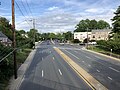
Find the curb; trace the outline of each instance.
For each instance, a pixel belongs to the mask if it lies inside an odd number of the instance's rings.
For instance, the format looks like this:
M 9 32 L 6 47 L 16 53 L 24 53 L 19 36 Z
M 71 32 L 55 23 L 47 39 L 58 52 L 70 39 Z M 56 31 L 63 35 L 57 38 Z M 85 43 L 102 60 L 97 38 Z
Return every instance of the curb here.
M 83 50 L 97 54 L 108 58 L 113 59 L 120 62 L 120 59 L 106 55 L 101 53 L 90 50 L 85 49 L 87 48 L 82 48 L 82 50 Z
M 18 89 L 24 78 L 24 75 L 25 73 L 32 61 L 35 53 L 36 52 L 36 48 L 34 51 L 33 49 L 25 61 L 20 67 L 18 70 L 18 78 L 16 79 L 15 80 L 13 76 L 11 79 L 8 87 L 8 90 L 18 90 Z

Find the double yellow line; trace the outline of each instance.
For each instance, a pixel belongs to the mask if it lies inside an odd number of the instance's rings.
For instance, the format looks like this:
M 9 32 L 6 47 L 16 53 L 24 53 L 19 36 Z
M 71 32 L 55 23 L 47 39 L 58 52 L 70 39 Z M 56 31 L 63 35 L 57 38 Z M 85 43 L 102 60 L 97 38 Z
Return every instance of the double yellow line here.
M 55 47 L 54 48 L 59 55 L 60 53 L 60 55 L 70 66 L 84 81 L 90 86 L 92 90 L 109 90 L 107 88 L 94 78 L 82 68 L 70 58 L 59 49 Z

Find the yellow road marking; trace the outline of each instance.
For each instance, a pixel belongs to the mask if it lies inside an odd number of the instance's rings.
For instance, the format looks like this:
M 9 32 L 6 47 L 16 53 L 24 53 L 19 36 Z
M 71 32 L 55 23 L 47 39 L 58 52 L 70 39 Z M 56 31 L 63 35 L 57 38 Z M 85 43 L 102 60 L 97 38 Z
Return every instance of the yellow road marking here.
M 59 49 L 55 47 L 54 48 L 61 57 L 68 63 L 71 67 L 83 80 L 94 90 L 109 90 L 104 86 L 98 81 L 94 78 L 82 68 L 70 58 Z

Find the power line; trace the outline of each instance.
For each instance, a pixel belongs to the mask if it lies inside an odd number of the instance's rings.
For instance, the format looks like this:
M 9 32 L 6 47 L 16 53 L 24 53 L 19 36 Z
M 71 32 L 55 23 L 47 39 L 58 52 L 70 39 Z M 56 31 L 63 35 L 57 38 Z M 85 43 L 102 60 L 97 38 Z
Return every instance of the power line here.
M 16 4 L 19 10 L 23 16 L 27 19 L 26 17 L 23 13 L 17 2 L 15 1 Z M 28 24 L 31 28 L 31 25 L 27 22 L 29 21 L 25 20 Z
M 23 0 L 21 0 L 22 5 L 24 8 L 27 14 L 30 16 L 29 13 L 26 8 L 23 2 Z
M 0 63 L 13 53 L 16 49 L 15 49 L 12 51 L 0 60 Z
M 29 5 L 27 0 L 26 1 L 27 5 L 30 12 L 33 18 L 33 13 L 32 13 Z

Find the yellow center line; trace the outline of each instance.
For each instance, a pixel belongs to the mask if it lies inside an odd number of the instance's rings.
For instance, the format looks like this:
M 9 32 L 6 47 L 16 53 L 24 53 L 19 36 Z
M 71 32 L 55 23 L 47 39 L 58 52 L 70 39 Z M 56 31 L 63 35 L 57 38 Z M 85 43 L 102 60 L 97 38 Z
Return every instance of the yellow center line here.
M 55 47 L 54 48 L 59 55 L 67 62 L 70 66 L 82 79 L 94 90 L 109 90 L 107 88 L 94 78 L 82 68 L 70 58 L 59 49 Z

